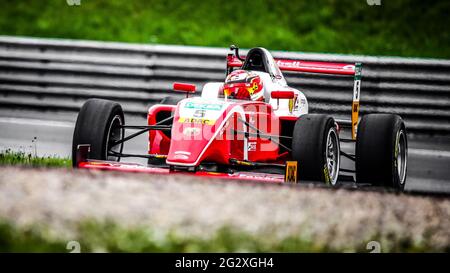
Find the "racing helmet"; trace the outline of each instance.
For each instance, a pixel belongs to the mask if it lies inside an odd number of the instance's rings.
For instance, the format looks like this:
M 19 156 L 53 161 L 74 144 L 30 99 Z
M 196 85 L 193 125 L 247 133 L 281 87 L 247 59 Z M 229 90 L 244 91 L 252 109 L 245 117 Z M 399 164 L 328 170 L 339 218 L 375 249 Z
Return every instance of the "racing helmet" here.
M 255 73 L 250 71 L 240 70 L 235 70 L 229 74 L 226 78 L 225 83 L 223 87 L 224 96 L 228 98 L 246 100 L 250 100 L 259 101 L 264 99 L 263 92 L 263 84 L 262 80 L 259 75 Z

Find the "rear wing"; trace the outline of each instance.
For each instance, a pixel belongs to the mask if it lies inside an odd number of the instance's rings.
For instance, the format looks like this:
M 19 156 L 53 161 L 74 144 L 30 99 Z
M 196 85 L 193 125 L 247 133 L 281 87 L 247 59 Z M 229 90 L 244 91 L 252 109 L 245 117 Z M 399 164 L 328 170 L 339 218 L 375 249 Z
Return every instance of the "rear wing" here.
M 331 74 L 340 75 L 356 75 L 356 64 L 340 63 L 325 62 L 309 61 L 296 60 L 288 59 L 274 59 L 280 70 L 285 71 L 301 72 L 314 73 Z M 237 68 L 243 66 L 243 61 L 239 60 L 235 55 L 229 54 L 227 57 L 227 68 Z
M 285 71 L 326 74 L 339 75 L 346 75 L 355 77 L 354 79 L 351 122 L 352 134 L 352 139 L 356 139 L 356 134 L 359 115 L 359 108 L 361 80 L 362 66 L 361 62 L 352 64 L 346 63 L 323 62 L 313 61 L 308 61 L 288 59 L 274 59 L 280 70 Z M 242 67 L 244 59 L 236 52 L 238 54 L 228 54 L 227 59 L 227 73 L 230 73 L 233 68 L 238 68 Z

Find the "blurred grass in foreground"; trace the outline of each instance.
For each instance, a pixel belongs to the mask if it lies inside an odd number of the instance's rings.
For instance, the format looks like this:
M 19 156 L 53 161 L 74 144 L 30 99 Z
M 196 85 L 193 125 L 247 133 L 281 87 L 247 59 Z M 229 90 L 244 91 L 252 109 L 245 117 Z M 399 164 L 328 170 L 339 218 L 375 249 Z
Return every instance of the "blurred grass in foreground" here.
M 19 152 L 14 152 L 9 149 L 0 152 L 0 165 L 30 166 L 33 167 L 71 167 L 71 160 L 67 158 L 59 158 L 55 156 L 39 157 L 35 156 L 31 153 Z
M 300 0 L 258 0 L 252 1 L 230 0 L 173 0 L 169 1 L 153 0 L 136 0 L 132 1 L 120 0 L 81 0 L 81 6 L 69 6 L 65 0 L 43 1 L 39 0 L 25 1 L 0 0 L 0 35 L 13 35 L 151 43 L 226 47 L 233 43 L 245 48 L 262 46 L 272 50 L 279 50 L 401 56 L 450 58 L 450 33 L 448 29 L 450 22 L 450 1 L 397 0 L 393 1 L 381 1 L 381 6 L 369 6 L 366 0 L 316 0 L 312 1 Z
M 99 223 L 95 222 L 84 222 L 78 225 L 76 237 L 67 240 L 52 238 L 45 228 L 37 226 L 25 228 L 18 228 L 5 221 L 0 221 L 0 252 L 71 252 L 66 248 L 68 242 L 75 240 L 81 245 L 80 252 L 370 252 L 366 248 L 367 242 L 361 242 L 360 246 L 336 249 L 324 243 L 317 244 L 304 239 L 300 236 L 296 237 L 289 237 L 278 239 L 273 236 L 256 236 L 248 233 L 236 231 L 228 226 L 221 229 L 209 239 L 196 237 L 180 236 L 173 232 L 168 232 L 164 234 L 158 233 L 147 227 L 124 228 L 112 222 Z M 400 241 L 389 241 L 389 248 L 383 246 L 383 252 L 416 252 L 439 251 L 448 251 L 431 247 L 424 244 L 416 244 L 410 239 L 404 239 Z M 373 237 L 374 241 L 378 239 L 378 235 Z

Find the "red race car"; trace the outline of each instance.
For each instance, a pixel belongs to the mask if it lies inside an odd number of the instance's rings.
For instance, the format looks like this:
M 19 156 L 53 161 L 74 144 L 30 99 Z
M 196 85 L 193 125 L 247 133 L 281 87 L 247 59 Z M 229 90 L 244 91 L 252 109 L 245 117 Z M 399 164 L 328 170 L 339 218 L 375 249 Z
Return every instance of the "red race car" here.
M 237 47 L 231 46 L 232 53 L 228 54 L 225 82 L 211 82 L 204 85 L 199 96 L 188 97 L 196 92 L 196 85 L 174 82 L 173 91 L 186 92 L 186 98 L 173 105 L 163 104 L 153 105 L 148 111 L 148 125 L 125 125 L 123 110 L 117 102 L 90 98 L 82 107 L 77 119 L 73 137 L 73 167 L 80 168 L 168 174 L 178 173 L 232 179 L 274 182 L 320 181 L 335 186 L 343 179 L 350 177 L 360 183 L 391 187 L 401 190 L 405 187 L 407 159 L 407 140 L 404 122 L 399 116 L 390 114 L 368 114 L 358 119 L 361 78 L 361 64 L 348 64 L 321 62 L 311 62 L 288 59 L 275 59 L 265 48 L 252 48 L 243 59 Z M 288 86 L 281 71 L 350 75 L 354 79 L 353 104 L 351 110 L 351 120 L 336 120 L 331 116 L 323 114 L 308 114 L 308 101 L 301 91 Z M 127 140 L 148 132 L 148 151 L 144 154 L 123 154 L 123 145 Z M 122 157 L 148 157 L 148 164 L 120 163 Z M 341 142 L 355 143 L 355 153 L 350 153 L 340 150 Z M 355 168 L 341 169 L 341 156 L 355 162 Z M 349 137 L 344 138 L 342 132 L 344 127 L 351 127 Z M 126 136 L 125 129 L 138 129 L 138 132 Z

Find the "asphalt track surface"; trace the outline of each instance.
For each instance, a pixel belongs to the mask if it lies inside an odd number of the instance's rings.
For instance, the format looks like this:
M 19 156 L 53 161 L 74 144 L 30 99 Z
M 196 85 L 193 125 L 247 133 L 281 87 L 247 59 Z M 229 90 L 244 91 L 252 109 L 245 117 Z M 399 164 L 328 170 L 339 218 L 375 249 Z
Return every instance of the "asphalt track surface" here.
M 71 153 L 71 147 L 74 122 L 60 116 L 54 116 L 53 120 L 46 119 L 36 116 L 36 118 L 22 117 L 0 117 L 0 150 L 11 149 L 15 151 L 23 151 L 27 153 L 37 153 L 38 156 L 45 156 L 54 155 L 62 157 L 70 157 Z M 445 139 L 435 139 L 420 140 L 410 139 L 408 153 L 409 153 L 408 164 L 407 184 L 405 188 L 407 191 L 450 194 L 450 143 L 449 138 Z M 124 148 L 124 152 L 129 153 L 145 153 L 147 149 L 147 135 L 144 134 L 127 142 Z M 146 123 L 144 119 L 129 119 L 128 124 L 139 124 Z M 127 159 L 122 161 L 145 163 L 146 159 Z M 342 167 L 349 167 L 348 162 L 343 161 Z M 352 148 L 347 145 L 343 149 L 348 150 Z M 36 141 L 32 141 L 36 136 Z

